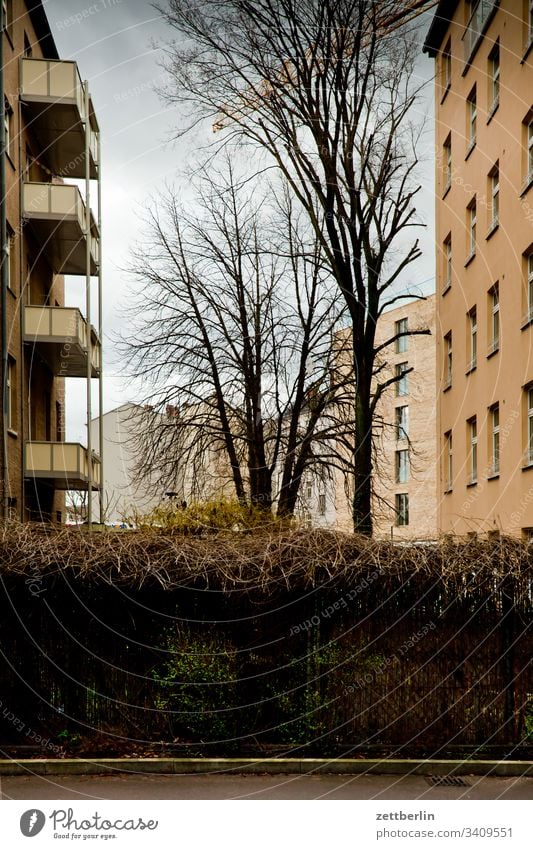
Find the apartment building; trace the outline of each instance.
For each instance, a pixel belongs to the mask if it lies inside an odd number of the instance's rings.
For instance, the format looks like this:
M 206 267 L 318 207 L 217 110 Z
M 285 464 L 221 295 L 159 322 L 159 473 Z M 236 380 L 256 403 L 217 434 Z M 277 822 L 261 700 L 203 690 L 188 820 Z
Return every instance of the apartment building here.
M 375 422 L 375 463 L 373 481 L 373 530 L 376 537 L 400 540 L 437 538 L 436 392 L 437 388 L 435 350 L 435 295 L 422 300 L 416 300 L 386 312 L 380 318 L 376 331 L 376 347 L 394 338 L 393 343 L 384 350 L 378 380 L 384 382 L 393 377 L 399 377 L 384 393 L 377 406 Z M 338 473 L 334 479 L 334 528 L 348 532 L 353 529 L 350 510 L 351 493 Z
M 456 2 L 439 2 L 423 48 L 435 60 L 436 160 L 437 320 L 439 477 L 439 528 L 444 532 L 487 535 L 501 533 L 531 537 L 533 525 L 533 29 L 533 3 L 520 0 Z
M 4 104 L 4 119 L 0 128 L 1 276 L 0 301 L 3 389 L 1 486 L 3 518 L 60 522 L 64 516 L 64 491 L 99 489 L 100 462 L 88 446 L 65 442 L 65 378 L 75 377 L 87 382 L 87 421 L 92 415 L 92 378 L 101 378 L 101 337 L 90 324 L 91 300 L 98 290 L 98 307 L 101 315 L 101 268 L 99 260 L 99 129 L 87 84 L 82 81 L 75 61 L 60 61 L 41 0 L 2 0 L 0 15 L 1 30 L 0 97 Z M 86 314 L 65 305 L 65 278 L 67 274 L 86 294 Z M 98 211 L 95 217 L 90 209 L 91 195 Z

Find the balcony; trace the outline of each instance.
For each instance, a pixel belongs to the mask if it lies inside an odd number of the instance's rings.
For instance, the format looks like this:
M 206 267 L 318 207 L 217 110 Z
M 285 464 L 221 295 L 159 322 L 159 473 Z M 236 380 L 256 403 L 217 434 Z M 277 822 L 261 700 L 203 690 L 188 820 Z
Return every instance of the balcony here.
M 85 129 L 86 117 L 84 89 L 76 63 L 71 61 L 55 61 L 23 57 L 21 61 L 21 96 L 32 131 L 40 142 L 41 156 L 53 173 L 65 177 L 85 178 Z M 89 112 L 90 135 L 89 152 L 91 178 L 96 179 L 98 171 L 97 152 L 98 124 L 90 101 Z
M 33 344 L 55 375 L 63 377 L 87 377 L 88 341 L 88 325 L 78 309 L 65 307 L 24 306 L 24 316 L 23 337 L 25 342 Z M 91 377 L 98 377 L 100 372 L 101 356 L 100 342 L 95 330 L 91 325 Z
M 23 216 L 35 234 L 53 271 L 58 274 L 86 275 L 86 265 L 85 204 L 76 186 L 64 184 L 25 182 L 23 186 Z M 94 275 L 98 272 L 99 256 L 98 230 L 91 213 L 90 275 Z
M 53 482 L 57 490 L 87 490 L 90 479 L 94 490 L 100 488 L 100 461 L 97 455 L 93 452 L 91 462 L 87 450 L 79 443 L 32 441 L 25 444 L 25 477 L 36 479 L 45 479 Z

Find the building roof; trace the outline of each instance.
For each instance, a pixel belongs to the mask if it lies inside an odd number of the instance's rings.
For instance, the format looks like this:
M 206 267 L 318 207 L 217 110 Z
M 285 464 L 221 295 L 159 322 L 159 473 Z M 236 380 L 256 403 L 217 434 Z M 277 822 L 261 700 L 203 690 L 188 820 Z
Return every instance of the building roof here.
M 423 46 L 423 52 L 427 52 L 430 57 L 434 57 L 438 52 L 453 16 L 458 5 L 458 0 L 440 0 L 435 13 Z
M 42 0 L 26 0 L 28 11 L 36 31 L 43 54 L 44 58 L 58 60 L 59 56 L 55 43 L 43 5 Z

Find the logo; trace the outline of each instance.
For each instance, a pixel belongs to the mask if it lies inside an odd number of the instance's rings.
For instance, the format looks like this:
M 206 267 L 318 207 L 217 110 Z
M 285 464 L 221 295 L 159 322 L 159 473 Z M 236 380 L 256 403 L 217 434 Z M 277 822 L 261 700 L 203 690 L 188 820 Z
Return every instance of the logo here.
M 27 837 L 33 837 L 39 834 L 45 825 L 46 818 L 44 813 L 37 809 L 31 809 L 22 814 L 20 821 L 20 829 L 23 835 Z

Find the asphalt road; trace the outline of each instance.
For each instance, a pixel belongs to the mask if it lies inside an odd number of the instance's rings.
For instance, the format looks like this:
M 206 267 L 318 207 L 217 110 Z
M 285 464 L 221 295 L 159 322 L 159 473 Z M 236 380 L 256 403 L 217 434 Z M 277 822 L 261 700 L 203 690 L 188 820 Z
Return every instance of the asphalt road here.
M 187 775 L 141 775 L 135 776 L 118 775 L 114 776 L 92 776 L 54 777 L 22 776 L 2 777 L 0 783 L 0 799 L 34 799 L 75 800 L 92 799 L 115 800 L 184 800 L 277 799 L 294 800 L 339 799 L 358 800 L 381 799 L 413 800 L 417 799 L 438 800 L 476 799 L 481 800 L 533 800 L 533 778 L 497 778 L 473 776 L 463 778 L 469 786 L 431 786 L 424 776 L 309 776 L 283 775 L 279 776 Z

